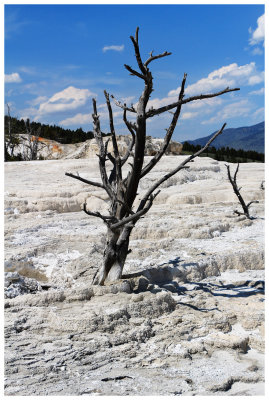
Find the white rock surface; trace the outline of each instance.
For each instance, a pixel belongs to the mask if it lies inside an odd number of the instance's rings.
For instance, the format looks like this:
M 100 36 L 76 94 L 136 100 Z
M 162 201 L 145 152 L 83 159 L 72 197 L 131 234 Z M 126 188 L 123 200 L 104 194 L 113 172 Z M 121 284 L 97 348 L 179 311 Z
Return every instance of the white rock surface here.
M 92 157 L 95 157 L 99 150 L 95 139 L 90 139 L 84 142 L 72 144 L 62 144 L 56 141 L 40 137 L 38 139 L 40 143 L 38 146 L 38 158 L 42 155 L 42 159 L 49 159 L 53 160 L 58 159 L 80 159 Z M 163 143 L 163 139 L 153 138 L 151 136 L 147 136 L 146 140 L 145 153 L 148 156 L 154 156 L 160 149 Z M 120 155 L 124 155 L 127 151 L 132 138 L 131 135 L 118 135 L 117 138 L 118 147 Z M 168 146 L 166 153 L 172 155 L 180 155 L 182 148 L 182 143 L 171 141 Z M 14 148 L 14 155 L 25 153 L 25 149 L 23 144 L 23 140 L 29 141 L 28 136 L 20 135 L 22 143 Z M 106 137 L 105 140 L 109 139 L 108 148 L 108 152 L 113 152 L 112 138 Z M 32 137 L 36 140 L 35 136 Z
M 240 207 L 227 179 L 225 164 L 208 158 L 198 158 L 185 170 L 166 182 L 149 213 L 139 221 L 132 234 L 130 245 L 132 251 L 127 259 L 122 282 L 100 288 L 91 286 L 92 277 L 101 263 L 105 226 L 97 219 L 84 214 L 80 207 L 86 199 L 88 209 L 104 211 L 107 207 L 107 193 L 65 176 L 65 172 L 77 172 L 83 177 L 99 181 L 97 160 L 92 158 L 12 163 L 5 163 L 5 270 L 8 277 L 16 276 L 17 282 L 29 279 L 37 284 L 35 293 L 9 295 L 6 301 L 6 378 L 5 389 L 7 395 L 189 395 L 264 395 L 264 191 L 259 188 L 264 176 L 264 164 L 240 164 L 238 179 L 245 201 L 260 200 L 251 209 L 252 221 L 234 215 L 233 210 Z M 140 197 L 150 184 L 183 160 L 184 156 L 165 156 L 152 172 L 141 181 L 139 192 Z M 12 284 L 7 278 L 7 289 Z

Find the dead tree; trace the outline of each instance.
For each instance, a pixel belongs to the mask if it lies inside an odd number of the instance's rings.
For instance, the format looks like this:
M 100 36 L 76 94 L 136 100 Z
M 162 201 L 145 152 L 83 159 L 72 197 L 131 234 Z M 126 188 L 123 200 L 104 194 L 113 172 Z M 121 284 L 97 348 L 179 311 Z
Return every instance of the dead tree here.
M 24 161 L 31 161 L 38 160 L 38 153 L 43 149 L 49 146 L 41 140 L 40 139 L 40 134 L 41 128 L 39 127 L 37 131 L 38 132 L 34 132 L 32 128 L 29 120 L 27 120 L 25 124 L 26 130 L 26 135 L 21 138 L 21 142 L 23 150 L 22 151 L 22 157 Z
M 84 212 L 89 215 L 100 218 L 107 225 L 106 243 L 103 258 L 103 264 L 94 279 L 93 283 L 103 285 L 105 281 L 114 281 L 121 278 L 124 265 L 128 253 L 130 235 L 135 225 L 151 208 L 154 200 L 160 191 L 158 189 L 162 183 L 184 168 L 189 168 L 185 165 L 206 150 L 216 137 L 221 134 L 226 124 L 217 132 L 213 136 L 203 148 L 185 159 L 173 170 L 156 181 L 146 192 L 135 210 L 132 208 L 137 195 L 138 186 L 141 179 L 145 177 L 160 160 L 166 151 L 179 118 L 182 106 L 193 101 L 211 98 L 240 89 L 233 89 L 227 88 L 216 93 L 199 95 L 185 98 L 184 94 L 187 75 L 184 75 L 177 101 L 159 108 L 147 108 L 150 97 L 153 91 L 153 78 L 149 66 L 152 61 L 171 55 L 166 51 L 161 54 L 155 55 L 151 52 L 148 59 L 142 62 L 138 40 L 138 27 L 135 36 L 130 37 L 134 48 L 138 69 L 134 69 L 128 65 L 124 65 L 131 75 L 141 79 L 144 84 L 144 88 L 136 105 L 127 106 L 104 91 L 109 116 L 111 137 L 113 146 L 113 154 L 108 152 L 108 139 L 104 144 L 102 136 L 96 102 L 93 98 L 93 115 L 94 135 L 99 148 L 99 165 L 101 182 L 90 181 L 72 173 L 66 173 L 66 175 L 90 185 L 101 188 L 106 191 L 109 198 L 110 204 L 108 215 L 102 215 L 102 213 L 89 211 L 84 203 Z M 155 116 L 171 110 L 174 110 L 172 119 L 163 141 L 162 147 L 152 159 L 144 166 L 144 158 L 147 120 Z M 123 120 L 132 137 L 127 153 L 121 157 L 119 153 L 113 119 L 113 114 L 110 101 L 110 97 L 114 100 L 115 104 L 123 110 Z M 131 169 L 124 178 L 122 168 L 129 158 L 132 157 Z M 109 177 L 107 171 L 107 161 L 112 162 L 112 170 Z M 135 115 L 136 123 L 132 122 L 127 118 L 127 113 Z
M 234 210 L 234 213 L 240 216 L 241 215 L 245 215 L 248 219 L 252 219 L 249 214 L 249 207 L 254 203 L 258 203 L 260 202 L 256 200 L 254 201 L 250 201 L 247 205 L 245 202 L 240 192 L 240 190 L 243 188 L 238 188 L 237 181 L 236 181 L 239 168 L 239 164 L 238 162 L 233 178 L 231 175 L 230 170 L 230 166 L 226 164 L 225 165 L 227 169 L 228 177 L 229 180 L 233 188 L 233 190 L 237 197 L 242 207 L 243 211 L 244 212 L 239 212 L 238 210 Z
M 15 147 L 19 145 L 19 140 L 17 135 L 13 132 L 12 125 L 12 121 L 10 113 L 10 107 L 8 103 L 6 103 L 8 112 L 7 119 L 7 135 L 5 131 L 5 159 L 6 161 L 14 157 L 14 153 Z

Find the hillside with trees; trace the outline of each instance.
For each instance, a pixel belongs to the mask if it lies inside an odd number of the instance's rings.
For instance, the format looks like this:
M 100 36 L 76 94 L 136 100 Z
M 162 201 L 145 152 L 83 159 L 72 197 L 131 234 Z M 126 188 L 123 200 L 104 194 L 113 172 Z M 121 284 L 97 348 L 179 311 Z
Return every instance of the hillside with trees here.
M 47 139 L 54 140 L 60 143 L 65 144 L 76 143 L 83 142 L 94 137 L 93 132 L 91 131 L 85 132 L 81 127 L 75 130 L 67 129 L 54 125 L 43 124 L 38 122 L 30 122 L 29 120 L 25 121 L 22 119 L 20 120 L 14 117 L 10 117 L 10 123 L 11 131 L 14 135 L 21 134 L 25 134 L 27 124 L 29 124 L 33 132 L 37 132 L 38 130 L 40 136 Z M 8 135 L 9 116 L 5 115 L 5 135 Z
M 241 149 L 236 150 L 236 149 L 228 147 L 223 147 L 217 148 L 214 146 L 210 146 L 205 153 L 201 154 L 202 158 L 204 156 L 210 157 L 216 160 L 221 161 L 225 161 L 233 163 L 260 162 L 264 162 L 264 157 L 265 159 L 264 153 L 261 153 L 251 150 L 246 151 Z M 197 145 L 188 142 L 184 142 L 183 145 L 182 154 L 186 154 L 186 155 L 194 153 L 200 150 L 202 146 L 198 144 Z
M 214 143 L 215 148 L 218 149 L 225 147 L 233 148 L 237 150 L 241 149 L 247 151 L 255 151 L 260 153 L 264 153 L 265 131 L 265 124 L 266 123 L 262 122 L 251 126 L 235 128 L 229 128 L 224 130 L 222 135 L 217 138 Z M 212 135 L 211 135 L 194 140 L 190 140 L 188 141 L 190 144 L 204 146 Z

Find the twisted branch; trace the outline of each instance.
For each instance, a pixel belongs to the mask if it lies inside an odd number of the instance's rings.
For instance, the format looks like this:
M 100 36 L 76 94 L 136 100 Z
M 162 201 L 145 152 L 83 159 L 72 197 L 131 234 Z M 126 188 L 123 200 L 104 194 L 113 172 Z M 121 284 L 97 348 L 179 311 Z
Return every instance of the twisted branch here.
M 153 195 L 149 196 L 148 200 L 149 204 L 147 206 L 135 213 L 134 213 L 128 217 L 124 218 L 120 221 L 114 224 L 110 225 L 110 227 L 112 230 L 117 229 L 122 226 L 132 221 L 135 223 L 136 222 L 144 215 L 148 212 L 151 207 L 153 203 L 153 201 L 159 193 L 161 191 L 159 191 Z
M 138 42 L 138 37 L 139 27 L 137 27 L 136 30 L 135 38 L 132 36 L 130 36 L 130 37 L 132 41 L 134 46 L 135 54 L 137 62 L 137 63 L 143 75 L 145 75 L 147 74 L 147 70 L 144 65 L 141 59 L 139 47 Z
M 153 50 L 150 54 L 150 57 L 148 58 L 144 64 L 145 67 L 147 67 L 149 63 L 157 59 L 171 55 L 173 53 L 165 51 L 164 53 L 154 56 L 151 54 L 153 54 Z
M 153 115 L 158 115 L 162 113 L 170 110 L 176 107 L 180 104 L 185 104 L 192 101 L 199 100 L 216 97 L 221 95 L 227 93 L 240 90 L 239 88 L 230 89 L 228 86 L 227 88 L 221 91 L 211 94 L 207 94 L 203 95 L 203 94 L 197 96 L 193 96 L 183 100 L 183 99 L 174 103 L 172 103 L 166 106 L 161 107 L 157 109 L 151 109 L 146 113 L 146 117 L 149 118 L 155 116 Z
M 160 150 L 142 170 L 141 174 L 141 178 L 145 176 L 158 162 L 161 158 L 167 149 L 173 134 L 175 128 L 177 124 L 178 119 L 180 115 L 182 103 L 179 103 L 176 110 L 173 114 L 173 118 L 171 123 L 164 139 L 163 144 Z M 188 74 L 184 74 L 184 75 L 181 86 L 181 90 L 178 98 L 179 102 L 183 99 L 184 95 L 184 91 L 187 75 Z
M 81 181 L 87 184 L 98 187 L 104 189 L 105 189 L 104 185 L 100 183 L 92 181 L 89 180 L 81 177 L 77 174 L 77 175 L 72 174 L 73 173 L 68 173 L 65 173 L 65 175 Z

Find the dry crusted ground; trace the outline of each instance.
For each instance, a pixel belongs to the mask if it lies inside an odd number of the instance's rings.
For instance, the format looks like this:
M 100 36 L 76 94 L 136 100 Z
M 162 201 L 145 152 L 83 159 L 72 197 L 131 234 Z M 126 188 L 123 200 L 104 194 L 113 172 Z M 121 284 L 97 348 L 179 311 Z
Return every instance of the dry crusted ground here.
M 246 200 L 260 200 L 251 210 L 254 219 L 250 221 L 233 215 L 236 199 L 227 180 L 225 164 L 204 157 L 193 162 L 189 171 L 183 171 L 166 184 L 148 215 L 140 221 L 133 232 L 130 245 L 132 252 L 128 257 L 122 281 L 103 287 L 91 286 L 91 280 L 102 259 L 104 226 L 96 219 L 87 216 L 79 210 L 86 197 L 89 208 L 105 210 L 107 206 L 105 194 L 95 189 L 89 192 L 89 187 L 64 176 L 64 172 L 78 172 L 85 177 L 98 180 L 96 160 L 65 160 L 36 162 L 6 163 L 6 176 L 5 269 L 7 273 L 5 311 L 5 395 L 260 395 L 264 394 L 264 208 L 263 191 L 260 187 L 264 172 L 264 164 L 241 164 L 237 179 Z M 167 156 L 141 184 L 140 194 L 161 174 L 173 168 L 183 156 Z M 23 279 L 29 294 L 23 294 Z

